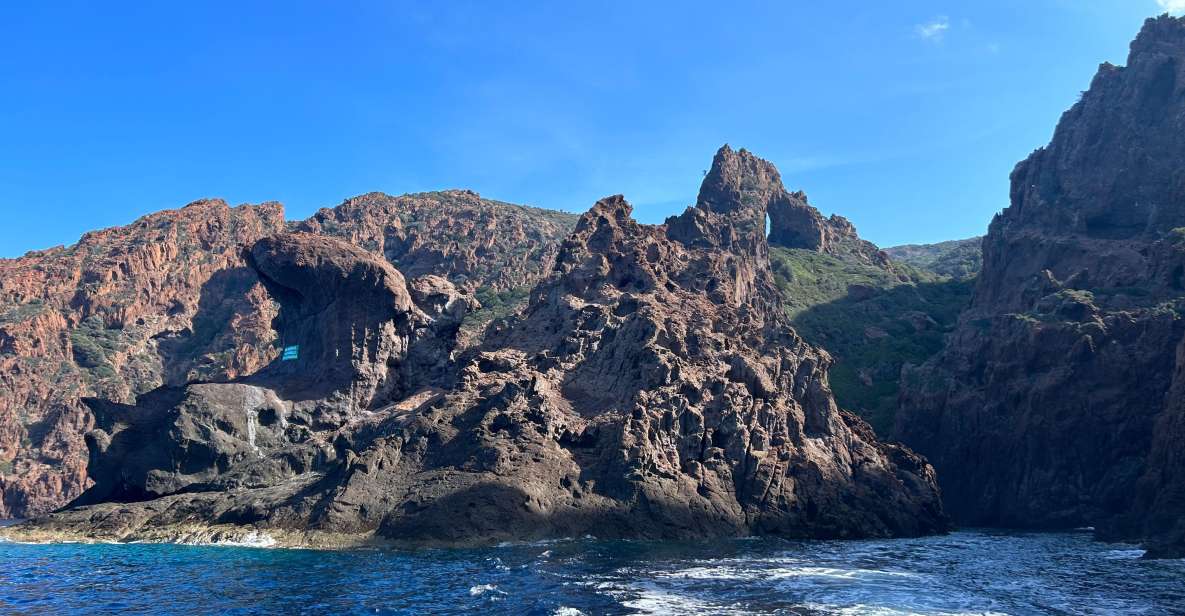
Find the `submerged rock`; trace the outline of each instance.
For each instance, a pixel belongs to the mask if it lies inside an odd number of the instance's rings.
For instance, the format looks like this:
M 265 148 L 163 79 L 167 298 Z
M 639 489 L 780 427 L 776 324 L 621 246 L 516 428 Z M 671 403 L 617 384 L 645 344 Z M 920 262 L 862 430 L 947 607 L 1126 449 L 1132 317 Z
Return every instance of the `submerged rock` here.
M 583 215 L 521 313 L 491 324 L 479 345 L 456 357 L 450 340 L 471 301 L 441 278 L 408 283 L 389 264 L 339 242 L 297 234 L 260 240 L 250 262 L 280 305 L 279 336 L 300 346 L 298 361 L 278 360 L 251 378 L 162 389 L 141 397 L 136 407 L 93 401 L 99 427 L 89 438 L 95 484 L 74 506 L 9 531 L 30 538 L 63 536 L 125 540 L 193 537 L 196 528 L 251 527 L 283 543 L 325 544 L 370 542 L 449 545 L 570 536 L 677 538 L 761 534 L 795 537 L 849 537 L 919 535 L 947 529 L 931 466 L 901 446 L 879 442 L 863 421 L 837 408 L 827 383 L 828 354 L 804 342 L 790 327 L 770 270 L 764 226 L 770 203 L 784 192 L 771 164 L 726 146 L 718 153 L 696 206 L 662 226 L 639 225 L 621 196 L 604 199 Z

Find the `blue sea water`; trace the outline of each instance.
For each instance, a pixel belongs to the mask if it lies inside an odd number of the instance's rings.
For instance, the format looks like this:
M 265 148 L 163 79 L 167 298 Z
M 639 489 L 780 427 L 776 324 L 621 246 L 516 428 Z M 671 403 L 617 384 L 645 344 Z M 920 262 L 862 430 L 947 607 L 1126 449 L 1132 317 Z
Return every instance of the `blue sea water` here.
M 135 544 L 111 545 L 58 544 L 54 545 L 0 544 L 0 614 L 512 614 L 516 616 L 606 614 L 1185 614 L 1185 561 L 1147 561 L 1134 546 L 1094 542 L 1087 533 L 1029 534 L 967 531 L 944 536 L 904 540 L 795 542 L 771 539 L 748 539 L 690 543 L 572 540 L 471 550 L 376 550 L 326 551 Z

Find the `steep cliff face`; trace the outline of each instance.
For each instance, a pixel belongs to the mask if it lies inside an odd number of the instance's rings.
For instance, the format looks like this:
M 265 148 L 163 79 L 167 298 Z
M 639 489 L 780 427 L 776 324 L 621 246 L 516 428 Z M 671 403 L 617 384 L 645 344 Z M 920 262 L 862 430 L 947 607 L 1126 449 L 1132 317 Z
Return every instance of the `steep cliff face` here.
M 0 260 L 0 492 L 0 517 L 20 517 L 59 506 L 85 488 L 85 448 L 81 440 L 92 419 L 78 400 L 84 395 L 126 402 L 162 384 L 231 377 L 255 371 L 271 359 L 271 319 L 276 309 L 252 271 L 245 267 L 241 247 L 284 228 L 283 211 L 279 204 L 233 207 L 214 199 L 150 215 L 128 226 L 86 234 L 77 245 L 34 253 L 18 259 Z
M 771 196 L 782 190 L 773 167 L 745 151 L 720 150 L 696 206 L 662 226 L 639 225 L 622 197 L 605 198 L 584 215 L 558 251 L 550 276 L 534 288 L 524 312 L 492 325 L 478 347 L 449 362 L 436 352 L 416 353 L 420 340 L 450 340 L 464 297 L 446 288 L 435 294 L 400 293 L 398 273 L 330 241 L 285 238 L 280 259 L 271 258 L 266 239 L 253 250 L 255 269 L 277 284 L 266 263 L 289 263 L 297 253 L 318 272 L 322 262 L 348 273 L 346 285 L 372 288 L 369 272 L 383 271 L 379 305 L 396 307 L 360 328 L 375 313 L 332 301 L 318 318 L 355 325 L 327 330 L 333 341 L 346 331 L 390 332 L 378 346 L 352 334 L 341 353 L 314 352 L 311 363 L 295 372 L 282 361 L 245 380 L 154 391 L 136 409 L 95 402 L 100 428 L 90 438 L 94 469 L 108 469 L 79 504 L 106 501 L 53 514 L 11 531 L 25 538 L 79 536 L 118 539 L 186 539 L 264 531 L 290 544 L 359 542 L 457 544 L 591 534 L 603 537 L 693 537 L 749 534 L 818 537 L 913 535 L 946 528 L 931 467 L 905 448 L 879 442 L 864 422 L 838 409 L 827 385 L 828 354 L 805 343 L 790 326 L 769 266 L 764 224 Z M 293 382 L 314 378 L 347 352 L 354 374 L 322 398 L 294 394 Z M 386 366 L 375 396 L 362 399 L 347 393 L 373 381 L 377 364 Z M 454 296 L 458 311 L 416 299 Z M 292 301 L 277 293 L 284 315 Z
M 1167 16 L 1149 20 L 1132 46 L 1126 68 L 1103 64 L 1083 98 L 1063 115 L 1051 142 L 1018 165 L 1012 175 L 1011 205 L 993 221 L 983 244 L 983 264 L 972 303 L 940 356 L 907 375 L 898 434 L 931 458 L 942 473 L 948 508 L 965 523 L 1047 527 L 1093 525 L 1110 535 L 1144 537 L 1136 502 L 1141 475 L 1167 482 L 1180 464 L 1174 445 L 1157 445 L 1164 454 L 1150 458 L 1154 437 L 1167 438 L 1176 422 L 1166 417 L 1175 411 L 1185 322 L 1181 317 L 1185 292 L 1185 30 L 1185 22 Z M 1178 498 L 1170 514 L 1178 519 L 1185 513 Z M 1159 420 L 1167 429 L 1153 431 Z
M 253 374 L 278 353 L 274 324 L 279 307 L 245 259 L 244 251 L 260 238 L 282 232 L 287 225 L 280 204 L 232 207 L 213 199 L 150 215 L 128 226 L 89 233 L 74 246 L 32 253 L 19 259 L 0 260 L 0 518 L 28 516 L 57 508 L 86 488 L 84 435 L 93 420 L 79 400 L 88 395 L 125 403 L 162 384 L 181 386 L 194 381 L 216 381 Z M 467 190 L 392 197 L 372 192 L 290 226 L 314 233 L 346 239 L 414 273 L 423 293 L 431 295 L 449 280 L 481 297 L 487 309 L 477 312 L 466 330 L 473 339 L 481 324 L 518 306 L 531 286 L 545 275 L 576 216 L 481 199 Z

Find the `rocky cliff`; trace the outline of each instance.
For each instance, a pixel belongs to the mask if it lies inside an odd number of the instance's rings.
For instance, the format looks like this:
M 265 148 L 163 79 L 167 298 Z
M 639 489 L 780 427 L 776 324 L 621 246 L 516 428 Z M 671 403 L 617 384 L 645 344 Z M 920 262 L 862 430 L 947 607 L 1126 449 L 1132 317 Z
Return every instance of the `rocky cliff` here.
M 445 277 L 458 286 L 487 297 L 506 291 L 527 290 L 551 270 L 560 244 L 577 222 L 577 215 L 483 199 L 471 190 L 451 190 L 394 197 L 380 193 L 371 193 L 350 199 L 331 209 L 322 209 L 307 220 L 293 225 L 295 230 L 336 237 L 381 255 L 407 275 L 413 277 L 429 274 Z
M 271 319 L 276 308 L 240 255 L 243 246 L 284 229 L 283 211 L 278 204 L 232 208 L 216 200 L 195 202 L 183 208 L 149 215 L 126 227 L 88 233 L 74 246 L 33 253 L 0 263 L 0 517 L 19 517 L 54 508 L 80 493 L 86 484 L 84 434 L 90 427 L 91 417 L 78 400 L 85 395 L 131 403 L 137 396 L 165 383 L 181 384 L 193 380 L 227 378 L 252 372 L 272 359 Z
M 791 193 L 782 188 L 778 194 L 771 196 L 769 212 L 769 244 L 791 249 L 804 249 L 840 258 L 844 258 L 884 269 L 890 272 L 894 271 L 888 255 L 873 244 L 859 237 L 854 226 L 847 218 L 834 214 L 827 218 L 808 202 L 807 195 L 801 191 Z
M 93 420 L 79 400 L 86 395 L 126 403 L 159 386 L 223 380 L 255 373 L 278 354 L 274 324 L 279 307 L 243 253 L 259 239 L 283 231 L 287 224 L 279 204 L 233 207 L 211 199 L 147 216 L 130 225 L 87 234 L 74 246 L 31 253 L 19 259 L 0 260 L 0 518 L 29 516 L 59 507 L 86 488 L 84 435 Z M 576 216 L 481 199 L 470 191 L 449 191 L 394 197 L 372 192 L 288 226 L 313 233 L 348 239 L 430 282 L 429 274 L 445 278 L 482 298 L 487 309 L 472 314 L 472 329 L 520 304 L 528 289 L 548 272 L 562 239 L 575 223 Z
M 983 244 L 983 264 L 972 302 L 941 355 L 907 375 L 899 425 L 899 435 L 931 458 L 942 474 L 947 507 L 963 523 L 1034 527 L 1097 526 L 1104 535 L 1144 539 L 1156 546 L 1182 546 L 1181 455 L 1181 382 L 1185 335 L 1185 107 L 1185 21 L 1167 16 L 1149 20 L 1131 47 L 1126 68 L 1103 64 L 1082 99 L 1064 114 L 1049 145 L 1031 154 L 1012 174 L 1011 205 L 993 220 Z
M 206 539 L 264 533 L 287 544 L 399 543 L 457 544 L 591 534 L 603 537 L 693 537 L 754 534 L 812 537 L 915 535 L 946 528 L 931 467 L 905 448 L 880 442 L 861 420 L 837 408 L 827 385 L 828 354 L 804 342 L 791 328 L 771 271 L 764 228 L 770 201 L 784 192 L 772 164 L 725 147 L 718 153 L 695 206 L 661 226 L 638 225 L 622 197 L 605 198 L 584 215 L 557 253 L 549 275 L 531 291 L 528 307 L 513 318 L 493 322 L 478 345 L 458 355 L 453 337 L 470 301 L 448 281 L 410 282 L 387 263 L 339 242 L 302 234 L 260 240 L 251 251 L 250 263 L 279 307 L 282 340 L 300 340 L 301 356 L 231 382 L 161 388 L 141 397 L 137 407 L 93 400 L 99 428 L 88 437 L 95 485 L 72 507 L 10 531 L 26 538 L 73 536 L 115 539 Z M 332 375 L 318 392 L 308 388 L 324 374 Z

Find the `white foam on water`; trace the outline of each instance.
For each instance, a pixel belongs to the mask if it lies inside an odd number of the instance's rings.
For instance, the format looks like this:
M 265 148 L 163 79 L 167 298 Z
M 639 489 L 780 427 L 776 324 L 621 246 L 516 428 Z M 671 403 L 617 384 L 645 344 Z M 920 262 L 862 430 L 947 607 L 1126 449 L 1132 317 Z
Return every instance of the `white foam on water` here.
M 629 608 L 637 614 L 650 615 L 691 614 L 708 614 L 729 616 L 747 614 L 752 612 L 734 606 L 714 604 L 690 595 L 678 593 L 648 581 L 643 582 L 624 584 L 605 582 L 593 584 L 596 590 L 621 602 L 622 606 Z
M 275 547 L 277 543 L 276 539 L 267 533 L 255 530 L 252 530 L 239 537 L 235 538 L 221 538 L 210 541 L 197 541 L 192 543 L 199 545 L 221 546 L 234 547 L 269 548 Z
M 585 616 L 581 610 L 574 608 L 565 606 L 561 606 L 553 612 L 552 616 Z
M 827 614 L 833 614 L 839 616 L 1008 616 L 1008 614 L 994 611 L 940 611 L 929 610 L 925 611 L 905 610 L 882 606 L 861 604 L 845 605 L 835 605 L 815 603 L 809 603 L 802 606 L 809 610 Z
M 532 547 L 539 547 L 550 546 L 565 542 L 571 542 L 577 539 L 570 537 L 560 537 L 562 538 L 535 540 L 537 541 L 508 541 L 500 542 L 494 546 L 497 548 Z
M 846 569 L 810 566 L 787 566 L 768 568 L 748 566 L 717 565 L 692 567 L 658 575 L 663 578 L 706 580 L 728 580 L 743 581 L 774 580 L 792 578 L 822 578 L 840 580 L 856 580 L 878 578 L 916 578 L 921 576 L 914 573 L 873 569 Z
M 483 595 L 490 592 L 499 592 L 496 585 L 490 584 L 484 584 L 480 585 L 474 586 L 469 589 L 469 595 L 475 597 Z
M 803 566 L 797 567 L 776 569 L 768 572 L 768 578 L 773 579 L 804 577 L 816 577 L 836 579 L 862 579 L 878 577 L 903 578 L 915 578 L 920 576 L 914 573 L 873 569 L 842 569 L 836 568 Z
M 741 581 L 754 580 L 761 577 L 759 570 L 742 568 L 730 566 L 702 566 L 700 567 L 693 567 L 672 572 L 660 574 L 660 577 L 702 580 L 736 580 Z
M 730 608 L 709 603 L 694 597 L 678 594 L 649 584 L 631 588 L 633 596 L 622 601 L 622 605 L 643 614 L 665 615 L 672 614 L 687 614 L 706 613 L 726 615 L 733 615 L 748 614 L 743 610 Z
M 1118 550 L 1111 550 L 1104 553 L 1104 558 L 1111 560 L 1122 560 L 1129 559 L 1134 560 L 1142 558 L 1146 554 L 1146 550 L 1140 549 L 1122 549 Z

